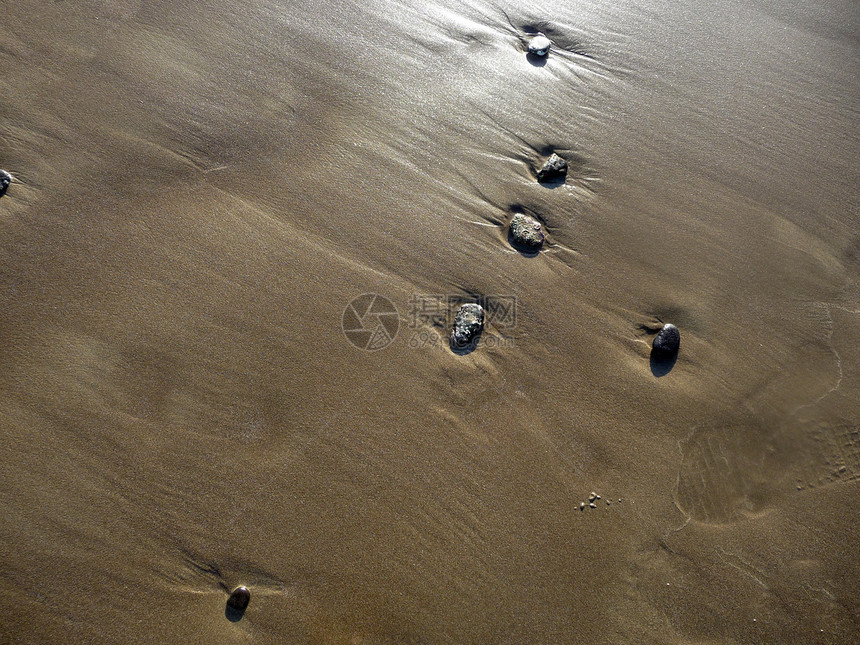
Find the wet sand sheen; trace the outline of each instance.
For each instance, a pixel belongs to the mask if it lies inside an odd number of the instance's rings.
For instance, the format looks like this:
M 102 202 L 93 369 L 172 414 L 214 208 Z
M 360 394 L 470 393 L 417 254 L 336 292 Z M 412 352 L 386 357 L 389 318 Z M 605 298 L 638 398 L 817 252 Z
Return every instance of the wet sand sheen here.
M 0 411 L 6 440 L 0 590 L 5 616 L 0 634 L 13 642 L 97 642 L 448 643 L 851 642 L 860 633 L 856 558 L 860 432 L 857 413 L 859 301 L 857 9 L 835 0 L 812 11 L 787 2 L 759 6 L 725 1 L 700 7 L 438 2 L 415 7 L 380 0 L 333 7 L 310 1 L 203 5 L 151 2 L 9 5 L 0 50 L 0 165 L 15 178 L 1 201 Z M 516 296 L 516 325 L 487 324 L 482 337 L 507 339 L 465 354 L 412 342 L 451 331 L 410 321 L 413 295 Z M 340 330 L 344 307 L 362 293 L 383 294 L 402 314 L 398 337 L 379 352 L 359 351 Z M 537 218 L 547 235 L 539 252 L 524 254 L 509 245 L 507 227 L 516 212 Z M 677 324 L 683 338 L 677 359 L 663 375 L 652 370 L 651 343 L 662 322 Z M 564 183 L 541 185 L 534 172 L 554 150 L 569 164 Z M 543 66 L 526 59 L 527 38 L 541 31 L 554 42 Z M 253 599 L 239 621 L 225 618 L 227 595 L 244 585 Z M 580 511 L 591 490 L 610 502 Z

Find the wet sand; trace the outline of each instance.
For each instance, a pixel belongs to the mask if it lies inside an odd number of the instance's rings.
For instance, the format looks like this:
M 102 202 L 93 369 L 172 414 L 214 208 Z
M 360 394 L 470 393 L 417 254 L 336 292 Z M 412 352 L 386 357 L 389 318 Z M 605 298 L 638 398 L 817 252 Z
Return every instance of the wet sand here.
M 849 0 L 691 3 L 439 2 L 103 2 L 5 2 L 0 51 L 0 166 L 15 178 L 0 202 L 0 408 L 4 441 L 0 535 L 0 642 L 413 643 L 846 643 L 860 640 L 860 413 L 860 128 L 860 10 Z M 489 320 L 476 351 L 455 354 L 446 343 L 448 329 L 411 316 L 415 295 L 470 300 L 516 298 L 515 319 Z M 364 292 L 385 296 L 400 314 L 398 335 L 377 352 L 357 349 L 340 329 L 345 307 Z M 539 218 L 547 235 L 540 253 L 522 254 L 508 243 L 507 225 L 517 211 Z M 664 370 L 650 361 L 650 342 L 663 321 L 679 326 L 682 341 L 677 361 Z M 569 161 L 564 185 L 540 185 L 533 174 L 552 150 Z M 527 38 L 541 30 L 554 42 L 545 64 L 525 58 Z M 228 593 L 247 585 L 252 599 L 241 621 L 225 617 Z

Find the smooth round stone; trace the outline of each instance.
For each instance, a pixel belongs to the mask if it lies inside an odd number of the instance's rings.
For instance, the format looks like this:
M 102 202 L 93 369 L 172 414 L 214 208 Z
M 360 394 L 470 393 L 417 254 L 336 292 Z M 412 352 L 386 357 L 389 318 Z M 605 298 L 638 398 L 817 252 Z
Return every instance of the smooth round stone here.
M 0 169 L 0 197 L 2 197 L 6 192 L 9 186 L 12 182 L 12 178 L 10 174 L 4 170 Z
M 482 329 L 484 322 L 484 310 L 480 305 L 473 303 L 467 303 L 460 307 L 455 316 L 451 339 L 452 346 L 456 348 L 464 348 L 474 341 Z
M 546 56 L 551 46 L 551 42 L 545 35 L 538 35 L 531 40 L 528 45 L 528 53 L 539 56 Z
M 652 346 L 654 351 L 663 355 L 670 355 L 678 352 L 680 344 L 680 333 L 677 327 L 672 324 L 665 324 L 655 337 Z
M 245 586 L 239 586 L 230 595 L 227 601 L 227 607 L 240 614 L 244 612 L 248 606 L 250 601 L 250 592 Z
M 534 218 L 524 214 L 518 213 L 513 218 L 510 225 L 510 229 L 511 239 L 514 244 L 530 250 L 537 250 L 542 246 L 544 239 L 544 235 L 541 223 Z
M 551 181 L 566 178 L 567 170 L 567 162 L 561 157 L 553 152 L 537 173 L 537 177 L 539 181 Z

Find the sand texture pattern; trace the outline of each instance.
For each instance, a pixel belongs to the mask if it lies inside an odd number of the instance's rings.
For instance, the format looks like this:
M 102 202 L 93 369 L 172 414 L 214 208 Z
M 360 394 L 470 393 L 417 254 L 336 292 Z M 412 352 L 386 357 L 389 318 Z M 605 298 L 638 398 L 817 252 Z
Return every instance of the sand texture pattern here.
M 452 0 L 62 1 L 0 1 L 0 165 L 13 179 L 0 200 L 0 609 L 0 643 L 589 644 L 860 642 L 860 14 L 855 1 L 600 2 Z M 482 303 L 487 315 L 476 347 L 461 353 L 450 348 L 451 312 L 464 302 Z M 543 245 L 526 254 L 509 243 L 509 223 L 521 213 L 542 224 Z M 678 356 L 656 360 L 650 345 L 664 322 L 678 326 L 682 339 Z M 553 152 L 567 163 L 561 181 L 539 182 L 535 173 Z M 227 596 L 240 585 L 251 593 L 245 614 L 226 615 Z M 528 41 L 541 32 L 553 42 L 546 57 L 527 56 Z

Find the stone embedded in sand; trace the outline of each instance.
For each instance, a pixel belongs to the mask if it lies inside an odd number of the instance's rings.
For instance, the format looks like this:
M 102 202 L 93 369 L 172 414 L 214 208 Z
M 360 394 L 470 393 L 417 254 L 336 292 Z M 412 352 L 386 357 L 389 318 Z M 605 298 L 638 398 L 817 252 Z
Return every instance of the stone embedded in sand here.
M 239 586 L 230 595 L 227 601 L 227 607 L 237 613 L 240 614 L 244 613 L 250 602 L 250 592 L 245 586 Z
M 551 155 L 537 173 L 537 177 L 539 181 L 551 181 L 566 177 L 567 171 L 567 162 L 556 153 L 552 153 Z
M 511 239 L 514 244 L 530 250 L 536 250 L 540 248 L 544 240 L 544 236 L 541 223 L 534 218 L 520 213 L 513 217 L 510 226 Z
M 468 303 L 462 305 L 456 313 L 451 338 L 451 345 L 456 348 L 463 348 L 467 346 L 475 340 L 483 327 L 484 319 L 484 310 L 480 305 L 473 303 Z
M 672 324 L 665 324 L 655 337 L 652 346 L 654 352 L 665 356 L 674 354 L 678 352 L 680 343 L 680 333 L 677 327 Z
M 532 39 L 529 43 L 528 48 L 528 53 L 539 56 L 546 56 L 551 46 L 551 41 L 544 35 L 540 34 Z
M 9 186 L 12 182 L 12 178 L 10 174 L 4 170 L 0 169 L 0 197 L 2 197 L 6 192 Z

